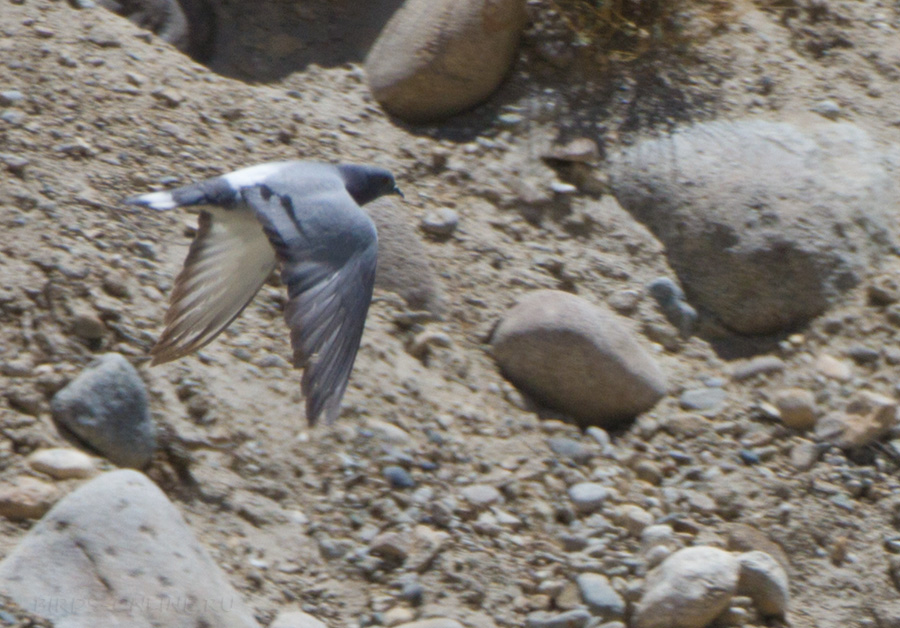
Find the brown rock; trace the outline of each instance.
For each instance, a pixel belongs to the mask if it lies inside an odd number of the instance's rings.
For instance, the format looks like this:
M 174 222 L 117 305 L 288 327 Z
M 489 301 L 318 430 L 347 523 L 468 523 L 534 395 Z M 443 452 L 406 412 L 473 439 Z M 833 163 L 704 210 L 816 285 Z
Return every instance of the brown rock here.
M 816 420 L 815 398 L 812 392 L 798 388 L 781 389 L 775 394 L 774 403 L 778 409 L 783 423 L 790 428 L 801 430 L 806 430 L 814 427 Z
M 0 515 L 12 520 L 31 519 L 37 519 L 43 516 L 53 505 L 59 496 L 59 491 L 53 485 L 31 477 L 23 476 L 15 480 L 12 484 L 0 487 Z
M 666 393 L 666 378 L 654 360 L 619 316 L 570 293 L 552 290 L 539 290 L 528 294 L 506 314 L 493 333 L 491 341 L 494 356 L 505 375 L 515 384 L 546 405 L 571 415 L 582 422 L 603 427 L 613 426 L 651 408 Z
M 375 98 L 392 114 L 411 121 L 433 120 L 452 115 L 478 104 L 494 91 L 512 64 L 526 19 L 524 0 L 407 0 L 384 28 L 368 54 L 365 66 L 370 88 Z
M 885 436 L 897 423 L 897 402 L 890 398 L 870 391 L 862 391 L 849 402 L 844 413 L 833 413 L 823 418 L 816 426 L 816 436 L 821 440 L 826 440 L 840 447 L 851 449 L 864 446 Z
M 757 550 L 762 551 L 772 556 L 786 572 L 790 572 L 790 564 L 787 555 L 781 547 L 760 530 L 747 524 L 737 523 L 726 524 L 727 538 L 727 548 L 732 551 L 745 552 Z

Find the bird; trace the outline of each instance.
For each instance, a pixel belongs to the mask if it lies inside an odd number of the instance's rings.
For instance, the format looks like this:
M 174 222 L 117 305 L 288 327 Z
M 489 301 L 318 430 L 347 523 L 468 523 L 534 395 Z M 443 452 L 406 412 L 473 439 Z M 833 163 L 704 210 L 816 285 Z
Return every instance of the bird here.
M 166 191 L 151 192 L 126 199 L 125 203 L 161 211 L 190 206 L 199 210 L 198 229 L 171 293 L 163 331 L 151 351 L 151 366 L 182 358 L 208 344 L 241 314 L 276 267 L 289 294 L 283 315 L 290 332 L 294 368 L 304 369 L 301 382 L 307 422 L 312 427 L 323 413 L 328 424 L 336 420 L 358 350 L 373 290 L 378 246 L 376 227 L 361 206 L 389 193 L 403 196 L 391 172 L 379 166 L 294 160 L 259 164 Z

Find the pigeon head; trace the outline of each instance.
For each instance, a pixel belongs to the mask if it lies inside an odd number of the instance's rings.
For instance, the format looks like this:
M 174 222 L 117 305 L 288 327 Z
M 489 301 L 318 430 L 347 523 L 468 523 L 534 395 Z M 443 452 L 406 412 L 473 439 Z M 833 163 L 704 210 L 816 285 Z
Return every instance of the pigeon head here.
M 347 190 L 357 204 L 362 205 L 388 194 L 396 194 L 403 197 L 402 193 L 399 189 L 391 172 L 383 168 L 373 166 L 341 164 L 337 167 L 344 181 Z

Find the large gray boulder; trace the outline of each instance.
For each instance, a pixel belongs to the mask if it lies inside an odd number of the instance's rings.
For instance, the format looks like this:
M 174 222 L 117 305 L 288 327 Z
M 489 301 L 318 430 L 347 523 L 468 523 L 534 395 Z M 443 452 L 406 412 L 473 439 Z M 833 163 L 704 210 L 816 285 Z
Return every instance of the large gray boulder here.
M 204 548 L 198 542 L 176 508 L 150 480 L 136 471 L 120 470 L 101 475 L 69 495 L 44 516 L 0 564 L 0 591 L 21 605 L 65 628 L 112 628 L 126 625 L 132 628 L 216 626 L 222 628 L 257 628 L 253 615 Z
M 729 329 L 747 335 L 767 334 L 796 327 L 818 315 L 859 282 L 868 268 L 895 243 L 893 228 L 898 197 L 894 159 L 863 130 L 851 124 L 828 123 L 802 128 L 790 123 L 749 120 L 701 124 L 658 139 L 643 141 L 610 157 L 609 170 L 612 188 L 620 204 L 648 227 L 665 246 L 668 259 L 684 287 L 690 302 L 718 318 Z
M 119 466 L 141 468 L 149 462 L 156 448 L 155 430 L 151 419 L 145 387 L 138 373 L 125 357 L 117 353 L 107 353 L 95 360 L 71 382 L 55 394 L 50 404 L 54 420 L 84 443 Z
M 493 332 L 491 340 L 493 354 L 505 376 L 540 402 L 570 415 L 583 423 L 610 428 L 651 408 L 666 393 L 666 378 L 650 354 L 643 348 L 622 318 L 605 308 L 594 305 L 578 296 L 555 290 L 539 290 L 527 294 L 505 316 Z
M 407 0 L 387 24 L 369 52 L 365 66 L 368 82 L 374 97 L 389 112 L 408 121 L 422 121 L 443 118 L 472 107 L 488 97 L 499 85 L 515 58 L 519 39 L 526 23 L 525 0 Z

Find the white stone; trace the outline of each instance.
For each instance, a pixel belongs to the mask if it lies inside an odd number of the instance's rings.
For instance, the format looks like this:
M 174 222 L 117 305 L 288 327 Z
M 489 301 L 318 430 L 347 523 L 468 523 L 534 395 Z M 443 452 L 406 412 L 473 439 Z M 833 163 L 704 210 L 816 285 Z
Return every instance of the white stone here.
M 775 558 L 765 552 L 756 550 L 743 553 L 738 556 L 740 567 L 740 577 L 736 593 L 752 598 L 758 612 L 764 616 L 784 616 L 787 611 L 790 597 L 788 577 L 784 570 Z
M 582 482 L 576 484 L 569 488 L 568 493 L 571 500 L 577 511 L 582 514 L 589 514 L 595 512 L 601 508 L 609 496 L 609 492 L 607 488 L 601 484 L 593 482 Z
M 35 470 L 58 479 L 85 478 L 94 475 L 97 471 L 94 461 L 89 455 L 74 449 L 66 448 L 49 448 L 35 451 L 27 457 L 28 464 Z
M 326 624 L 312 615 L 299 610 L 288 610 L 279 612 L 279 613 L 269 626 L 269 628 L 327 628 Z
M 147 477 L 133 470 L 120 470 L 98 476 L 63 499 L 37 523 L 0 564 L 0 589 L 23 607 L 30 607 L 59 626 L 109 628 L 126 625 L 130 628 L 195 628 L 202 625 L 224 628 L 258 628 L 251 612 L 186 524 L 178 510 Z M 50 604 L 34 608 L 35 600 L 91 600 L 84 604 Z M 147 604 L 170 599 L 171 604 Z
M 696 546 L 676 551 L 650 572 L 646 578 L 643 595 L 635 608 L 632 625 L 636 628 L 703 628 L 727 608 L 737 588 L 739 576 L 739 562 L 736 556 L 723 550 L 707 546 Z

